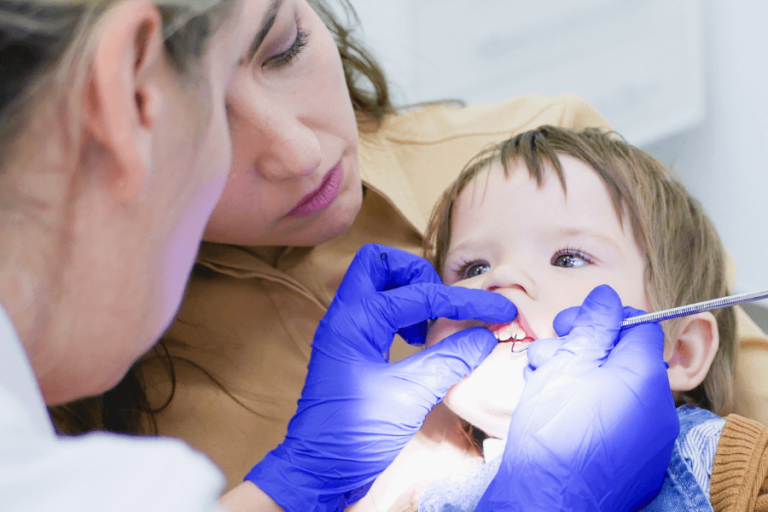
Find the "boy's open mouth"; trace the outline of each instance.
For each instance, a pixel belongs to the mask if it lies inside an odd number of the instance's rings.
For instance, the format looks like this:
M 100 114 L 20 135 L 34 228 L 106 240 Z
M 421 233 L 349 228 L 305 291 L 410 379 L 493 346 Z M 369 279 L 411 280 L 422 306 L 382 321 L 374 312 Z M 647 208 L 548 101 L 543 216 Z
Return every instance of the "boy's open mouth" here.
M 511 343 L 513 352 L 519 352 L 538 338 L 528 324 L 524 316 L 519 311 L 517 318 L 512 322 L 501 325 L 490 325 L 489 328 L 497 339 L 499 343 Z

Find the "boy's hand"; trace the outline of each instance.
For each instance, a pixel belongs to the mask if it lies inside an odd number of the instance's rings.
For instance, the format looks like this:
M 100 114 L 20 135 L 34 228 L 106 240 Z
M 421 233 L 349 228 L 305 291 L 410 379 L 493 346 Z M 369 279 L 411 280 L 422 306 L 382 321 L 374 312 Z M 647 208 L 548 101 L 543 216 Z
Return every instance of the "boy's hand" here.
M 618 296 L 609 286 L 601 286 L 592 291 L 574 317 L 573 310 L 567 310 L 555 319 L 555 330 L 562 338 L 535 341 L 528 349 L 529 366 L 526 370 L 526 385 L 519 403 L 513 415 L 504 455 L 498 474 L 483 496 L 476 510 L 597 510 L 610 511 L 633 510 L 653 499 L 660 490 L 679 428 L 679 424 L 663 358 L 664 334 L 659 324 L 648 324 L 620 330 L 624 317 L 634 316 L 638 311 L 623 307 Z
M 513 320 L 518 311 L 510 301 L 499 294 L 443 285 L 434 269 L 427 261 L 400 250 L 368 244 L 358 252 L 315 336 L 308 374 L 296 414 L 289 424 L 287 438 L 246 476 L 287 511 L 336 510 L 359 499 L 378 475 L 391 463 L 422 424 L 427 414 L 452 386 L 478 366 L 498 343 L 488 329 L 476 328 L 456 333 L 438 344 L 394 365 L 387 362 L 390 345 L 397 331 L 416 343 L 422 343 L 428 319 L 439 317 L 458 319 L 476 318 L 491 323 L 505 323 Z

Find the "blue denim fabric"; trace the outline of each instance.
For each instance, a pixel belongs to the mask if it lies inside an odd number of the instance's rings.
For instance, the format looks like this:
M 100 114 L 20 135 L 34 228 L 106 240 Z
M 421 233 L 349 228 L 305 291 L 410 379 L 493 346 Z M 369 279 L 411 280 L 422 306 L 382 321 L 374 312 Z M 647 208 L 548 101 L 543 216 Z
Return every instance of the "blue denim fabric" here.
M 652 502 L 642 509 L 645 512 L 694 511 L 713 511 L 709 498 L 709 484 L 717 443 L 725 421 L 709 411 L 687 406 L 677 409 L 680 420 L 680 433 L 675 443 L 670 464 L 660 493 Z
M 699 511 L 712 511 L 709 499 L 709 481 L 718 440 L 725 421 L 709 411 L 688 406 L 682 406 L 677 410 L 680 421 L 680 432 L 674 446 L 671 461 L 660 493 L 653 501 L 641 510 L 645 512 Z M 464 512 L 473 511 L 480 498 L 496 474 L 501 458 L 499 457 L 487 463 L 482 464 L 436 483 L 424 490 L 419 497 L 418 508 L 419 512 Z

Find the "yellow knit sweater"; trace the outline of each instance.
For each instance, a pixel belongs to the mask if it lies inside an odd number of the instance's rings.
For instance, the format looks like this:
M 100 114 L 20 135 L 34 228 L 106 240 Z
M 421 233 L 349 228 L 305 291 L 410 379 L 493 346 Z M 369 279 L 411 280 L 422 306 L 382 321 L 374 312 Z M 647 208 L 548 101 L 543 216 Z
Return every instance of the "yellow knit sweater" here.
M 716 512 L 768 511 L 768 429 L 758 422 L 733 414 L 728 416 L 719 441 L 712 472 L 710 494 L 712 506 Z

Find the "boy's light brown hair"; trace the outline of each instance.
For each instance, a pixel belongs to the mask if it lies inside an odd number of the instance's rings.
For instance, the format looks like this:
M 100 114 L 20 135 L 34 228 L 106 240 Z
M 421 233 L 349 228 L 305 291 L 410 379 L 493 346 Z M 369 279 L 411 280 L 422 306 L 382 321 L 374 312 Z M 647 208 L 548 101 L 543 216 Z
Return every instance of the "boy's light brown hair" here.
M 513 163 L 523 162 L 540 187 L 548 169 L 554 169 L 566 194 L 568 189 L 558 155 L 570 155 L 589 165 L 603 181 L 609 193 L 618 216 L 630 220 L 636 242 L 645 259 L 645 286 L 651 309 L 655 311 L 727 295 L 726 254 L 716 230 L 700 204 L 667 169 L 647 153 L 629 144 L 615 133 L 594 129 L 578 132 L 554 126 L 542 126 L 484 150 L 467 165 L 452 186 L 445 191 L 432 213 L 425 238 L 425 253 L 441 275 L 450 243 L 453 209 L 455 202 L 466 186 L 496 163 L 500 162 L 507 177 Z M 713 311 L 719 330 L 719 348 L 706 378 L 697 388 L 676 397 L 677 403 L 690 403 L 722 415 L 729 413 L 732 406 L 733 378 L 735 367 L 735 312 L 730 308 Z M 675 320 L 662 323 L 668 340 L 678 324 Z

